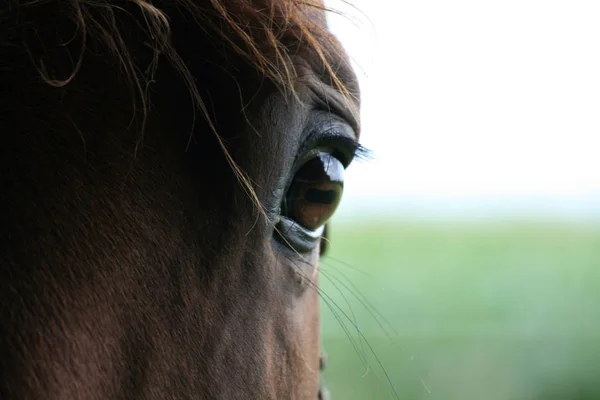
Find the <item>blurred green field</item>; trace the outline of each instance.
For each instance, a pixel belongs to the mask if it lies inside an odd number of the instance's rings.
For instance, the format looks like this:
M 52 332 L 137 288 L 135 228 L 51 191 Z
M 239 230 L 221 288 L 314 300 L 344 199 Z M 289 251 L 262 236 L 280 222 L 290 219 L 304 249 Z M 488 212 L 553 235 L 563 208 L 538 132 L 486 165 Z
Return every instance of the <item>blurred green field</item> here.
M 328 256 L 321 262 L 323 344 L 330 360 L 324 378 L 334 400 L 395 398 L 375 355 L 383 364 L 401 399 L 479 400 L 512 399 L 600 399 L 600 224 L 538 221 L 472 222 L 412 222 L 392 220 L 384 222 L 349 223 L 344 221 L 333 224 L 330 236 L 332 243 Z M 361 338 L 355 324 L 366 339 Z

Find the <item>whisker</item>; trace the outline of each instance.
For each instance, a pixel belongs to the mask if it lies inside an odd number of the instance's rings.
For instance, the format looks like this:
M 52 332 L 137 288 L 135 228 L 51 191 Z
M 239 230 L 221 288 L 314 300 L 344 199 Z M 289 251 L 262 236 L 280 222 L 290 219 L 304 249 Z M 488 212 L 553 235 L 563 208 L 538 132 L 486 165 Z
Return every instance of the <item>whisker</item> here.
M 330 269 L 335 272 L 341 276 L 341 278 L 336 276 L 335 277 L 338 281 L 360 301 L 366 309 L 376 314 L 387 325 L 388 329 L 392 331 L 395 336 L 399 336 L 399 334 L 394 326 L 376 306 L 369 300 L 343 271 L 336 267 L 332 265 L 327 265 L 323 262 L 321 263 L 325 264 L 329 270 Z M 340 281 L 342 277 L 345 283 Z M 325 269 L 321 268 L 320 270 L 322 271 Z M 328 270 L 327 273 L 331 273 Z M 375 315 L 372 316 L 375 318 Z M 330 275 L 334 276 L 333 274 Z
M 369 274 L 369 273 L 358 268 L 342 260 L 338 259 L 335 258 L 328 255 L 326 260 L 330 260 L 342 266 L 359 273 L 367 277 L 372 280 L 374 280 L 374 279 L 373 275 Z
M 324 274 L 329 275 L 330 281 L 334 279 L 354 296 L 357 301 L 368 311 L 381 329 L 390 340 L 392 339 L 392 335 L 390 335 L 388 329 L 393 332 L 394 336 L 398 337 L 398 333 L 395 328 L 387 318 L 367 299 L 353 283 L 338 270 L 334 269 L 334 271 L 339 272 L 348 283 L 347 284 L 338 277 L 323 269 L 319 270 Z M 387 325 L 387 330 L 382 322 L 382 321 Z
M 368 360 L 363 347 L 363 352 L 361 352 L 345 322 L 340 316 L 338 311 L 331 305 L 333 303 L 338 309 L 342 310 L 333 299 L 327 299 L 323 297 L 323 291 L 305 274 L 300 270 L 301 266 L 298 266 L 298 260 L 291 259 L 290 257 L 286 257 L 296 268 L 298 273 L 302 275 L 304 279 L 306 279 L 309 285 L 319 296 L 327 306 L 342 329 L 347 337 L 364 367 L 368 370 Z M 311 265 L 308 261 L 302 260 L 305 264 Z
M 332 277 L 327 275 L 328 274 L 323 274 L 323 276 L 331 282 L 331 283 L 341 295 L 348 307 L 352 316 L 353 321 L 356 326 L 358 326 L 358 322 L 356 316 L 348 299 L 343 292 L 333 280 Z M 363 377 L 367 375 L 370 369 L 368 364 L 367 363 L 365 373 Z M 361 345 L 361 350 L 365 353 L 363 345 L 362 340 L 359 340 L 359 344 Z M 322 270 L 319 272 L 323 272 Z
M 377 355 L 372 346 L 366 337 L 357 325 L 355 325 L 349 317 L 346 312 L 341 309 L 337 303 L 333 302 L 334 306 L 336 306 L 340 312 L 352 325 L 356 331 L 359 336 L 363 339 L 369 350 L 375 359 L 378 365 L 382 370 L 385 376 L 388 383 L 392 389 L 395 396 L 399 399 L 399 396 L 395 387 L 390 377 L 381 360 Z M 333 301 L 330 296 L 326 294 L 322 291 L 320 291 L 321 297 L 324 301 L 323 296 L 327 297 L 328 300 Z
M 382 371 L 388 384 L 391 388 L 395 398 L 399 399 L 400 398 L 395 386 L 381 360 L 373 348 L 371 344 L 360 328 L 355 324 L 347 313 L 327 294 L 323 291 L 305 274 L 300 270 L 296 271 L 303 276 L 308 282 L 311 289 L 312 287 L 331 311 L 330 303 L 338 310 L 339 314 L 334 313 L 335 316 L 341 314 L 352 326 L 359 336 L 364 342 L 370 353 L 374 358 L 377 364 Z M 289 260 L 298 268 L 299 268 L 294 260 Z M 358 350 L 355 344 L 352 344 L 356 351 Z M 369 365 L 367 360 L 365 355 L 366 364 Z M 372 374 L 378 379 L 376 373 Z M 336 316 L 336 320 L 340 321 L 340 319 Z M 348 338 L 352 341 L 348 335 Z

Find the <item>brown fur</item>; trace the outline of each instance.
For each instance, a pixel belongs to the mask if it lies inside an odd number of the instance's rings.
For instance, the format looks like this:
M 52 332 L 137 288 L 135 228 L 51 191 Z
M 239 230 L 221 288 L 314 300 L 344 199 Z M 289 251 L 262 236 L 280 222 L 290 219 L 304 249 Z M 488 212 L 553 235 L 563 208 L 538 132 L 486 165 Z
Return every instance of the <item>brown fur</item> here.
M 211 0 L 117 1 L 100 0 L 28 1 L 10 0 L 0 7 L 0 85 L 6 89 L 0 96 L 0 186 L 0 399 L 194 399 L 313 399 L 317 396 L 320 346 L 317 282 L 309 279 L 318 261 L 318 248 L 308 254 L 297 254 L 273 238 L 278 202 L 274 195 L 290 172 L 309 123 L 318 111 L 339 108 L 358 135 L 356 82 L 339 45 L 326 30 L 322 4 L 296 1 Z

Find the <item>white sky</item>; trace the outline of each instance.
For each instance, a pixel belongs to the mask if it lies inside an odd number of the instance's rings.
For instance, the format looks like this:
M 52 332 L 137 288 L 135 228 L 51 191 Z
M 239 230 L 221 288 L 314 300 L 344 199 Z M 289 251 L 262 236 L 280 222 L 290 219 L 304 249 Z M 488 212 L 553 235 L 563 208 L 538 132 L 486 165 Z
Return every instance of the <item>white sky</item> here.
M 400 208 L 402 204 L 450 204 L 476 206 L 484 204 L 579 208 L 593 206 L 600 211 L 600 1 L 506 0 L 501 1 L 465 0 L 356 0 L 354 9 L 338 0 L 329 0 L 328 6 L 343 11 L 346 17 L 330 16 L 330 25 L 353 59 L 359 76 L 363 97 L 363 144 L 374 151 L 375 160 L 354 164 L 348 172 L 342 209 L 365 204 L 385 204 Z

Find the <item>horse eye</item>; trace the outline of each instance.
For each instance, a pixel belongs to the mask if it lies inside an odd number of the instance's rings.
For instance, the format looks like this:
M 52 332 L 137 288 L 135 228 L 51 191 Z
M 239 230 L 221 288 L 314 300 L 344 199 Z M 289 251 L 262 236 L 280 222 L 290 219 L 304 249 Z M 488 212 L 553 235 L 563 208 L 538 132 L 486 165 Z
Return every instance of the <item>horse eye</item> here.
M 287 193 L 283 210 L 286 217 L 296 222 L 306 229 L 313 231 L 324 225 L 334 213 L 340 201 L 343 190 L 343 179 L 344 165 L 330 153 L 320 152 L 315 156 L 304 163 L 295 175 Z

